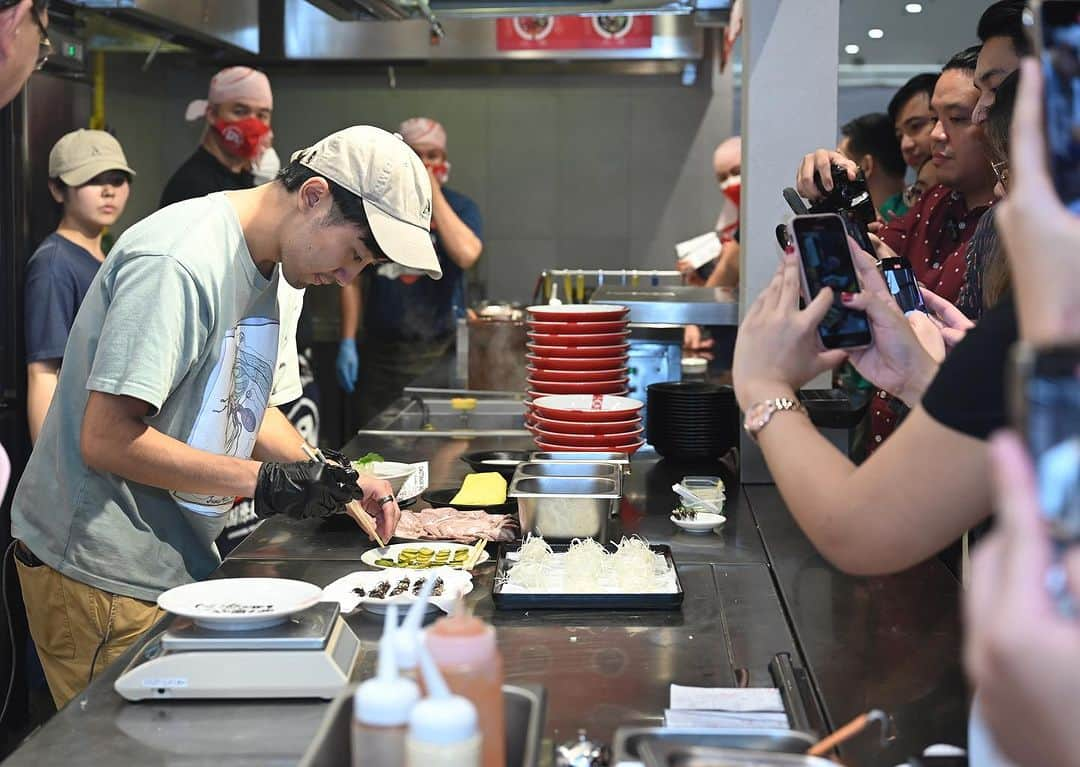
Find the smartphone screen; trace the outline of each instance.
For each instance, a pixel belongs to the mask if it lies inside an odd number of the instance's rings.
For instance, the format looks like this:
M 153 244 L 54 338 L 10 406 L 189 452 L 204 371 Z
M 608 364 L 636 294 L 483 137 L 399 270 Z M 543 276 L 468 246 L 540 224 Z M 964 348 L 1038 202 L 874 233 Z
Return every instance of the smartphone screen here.
M 836 213 L 823 215 L 797 216 L 792 221 L 795 243 L 799 252 L 808 298 L 813 299 L 825 286 L 833 289 L 833 304 L 818 329 L 825 348 L 851 348 L 869 345 L 872 339 L 868 320 L 864 312 L 847 308 L 840 301 L 841 292 L 860 292 L 860 287 L 849 247 L 844 223 Z
M 907 259 L 902 257 L 882 259 L 880 267 L 890 293 L 894 298 L 904 313 L 915 310 L 925 312 L 927 311 L 921 291 L 913 271 Z
M 1014 350 L 1014 377 L 1013 390 L 1015 422 L 1025 435 L 1035 464 L 1040 503 L 1054 539 L 1065 544 L 1080 542 L 1080 344 L 1038 348 L 1019 343 Z
M 1051 174 L 1062 202 L 1075 214 L 1080 214 L 1080 114 L 1080 3 L 1063 0 L 1044 0 L 1039 11 L 1039 47 L 1044 76 L 1044 109 Z

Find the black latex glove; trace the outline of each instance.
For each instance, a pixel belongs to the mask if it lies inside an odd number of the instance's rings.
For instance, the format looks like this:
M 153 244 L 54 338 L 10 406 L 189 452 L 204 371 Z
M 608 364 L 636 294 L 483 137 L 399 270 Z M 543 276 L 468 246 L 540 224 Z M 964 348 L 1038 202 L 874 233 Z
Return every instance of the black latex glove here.
M 291 463 L 264 462 L 260 468 L 255 495 L 255 511 L 260 518 L 281 514 L 297 519 L 316 517 L 324 517 L 343 512 L 348 501 L 362 499 L 363 491 L 357 484 L 358 475 L 355 470 L 330 463 L 308 461 Z

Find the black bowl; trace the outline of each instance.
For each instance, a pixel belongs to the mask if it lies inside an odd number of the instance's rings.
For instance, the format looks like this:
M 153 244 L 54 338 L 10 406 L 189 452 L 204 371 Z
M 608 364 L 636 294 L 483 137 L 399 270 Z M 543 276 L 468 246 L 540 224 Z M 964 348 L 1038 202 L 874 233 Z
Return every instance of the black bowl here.
M 529 460 L 531 453 L 527 451 L 515 450 L 491 450 L 487 451 L 475 451 L 461 456 L 461 460 L 465 462 L 476 472 L 497 472 L 508 480 L 512 478 L 518 464 Z M 489 463 L 489 461 L 515 461 L 511 464 L 505 463 Z
M 514 513 L 517 507 L 516 499 L 508 499 L 504 504 L 496 506 L 474 505 L 455 503 L 451 503 L 452 498 L 460 491 L 460 487 L 453 488 L 429 489 L 422 493 L 421 498 L 426 501 L 434 508 L 448 507 L 460 510 L 483 510 L 493 514 L 503 514 Z

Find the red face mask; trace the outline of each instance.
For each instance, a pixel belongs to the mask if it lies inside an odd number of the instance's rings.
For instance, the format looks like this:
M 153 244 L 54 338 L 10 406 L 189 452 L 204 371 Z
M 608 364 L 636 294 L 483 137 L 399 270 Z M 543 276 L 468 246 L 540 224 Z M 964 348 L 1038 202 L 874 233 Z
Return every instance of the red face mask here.
M 253 159 L 262 149 L 262 139 L 270 132 L 270 127 L 257 117 L 251 116 L 240 120 L 229 122 L 219 119 L 213 123 L 214 129 L 218 134 L 231 154 L 246 159 Z
M 441 161 L 443 162 L 425 163 L 428 168 L 430 168 L 437 181 L 441 184 L 446 184 L 449 177 L 451 167 L 449 161 Z

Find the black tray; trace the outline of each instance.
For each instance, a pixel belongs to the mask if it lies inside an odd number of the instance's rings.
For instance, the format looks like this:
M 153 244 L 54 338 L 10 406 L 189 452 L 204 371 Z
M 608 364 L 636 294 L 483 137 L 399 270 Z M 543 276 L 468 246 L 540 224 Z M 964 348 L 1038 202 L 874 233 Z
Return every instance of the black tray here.
M 493 514 L 511 514 L 517 511 L 517 499 L 509 499 L 501 505 L 475 505 L 456 503 L 450 503 L 460 490 L 460 486 L 454 488 L 428 489 L 422 493 L 421 498 L 426 501 L 434 508 L 448 507 L 460 510 L 483 510 Z
M 496 609 L 517 610 L 548 609 L 656 610 L 680 610 L 684 595 L 683 586 L 669 546 L 665 545 L 650 545 L 650 549 L 656 553 L 663 555 L 675 572 L 677 591 L 672 593 L 618 594 L 537 594 L 503 593 L 501 581 L 509 566 L 507 555 L 520 549 L 520 544 L 503 544 L 499 546 L 492 597 Z M 570 544 L 551 544 L 552 552 L 562 553 L 568 550 Z M 607 544 L 610 550 L 614 549 L 613 544 Z

